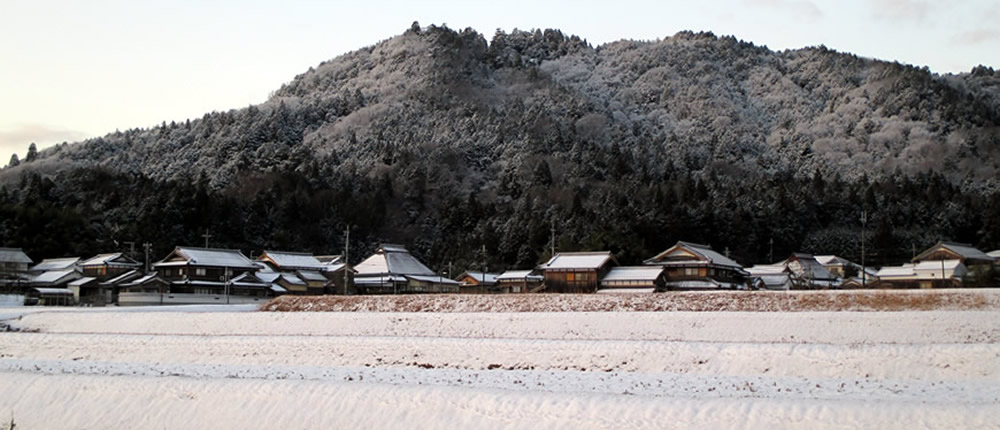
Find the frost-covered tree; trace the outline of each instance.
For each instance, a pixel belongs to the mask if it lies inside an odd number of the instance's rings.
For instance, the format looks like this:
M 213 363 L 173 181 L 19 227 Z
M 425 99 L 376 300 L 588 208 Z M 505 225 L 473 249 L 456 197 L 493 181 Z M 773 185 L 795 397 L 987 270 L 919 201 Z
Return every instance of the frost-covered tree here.
M 16 153 L 14 155 L 13 153 L 8 164 L 8 167 L 12 167 L 20 165 L 20 161 Z
M 33 142 L 29 145 L 25 159 L 26 162 L 31 162 L 36 160 L 38 155 L 37 150 L 36 144 Z

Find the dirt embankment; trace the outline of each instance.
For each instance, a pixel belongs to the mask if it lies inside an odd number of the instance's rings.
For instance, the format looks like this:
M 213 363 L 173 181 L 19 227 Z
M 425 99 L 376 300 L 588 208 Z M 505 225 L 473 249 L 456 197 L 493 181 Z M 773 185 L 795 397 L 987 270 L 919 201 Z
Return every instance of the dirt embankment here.
M 587 295 L 565 294 L 499 295 L 414 295 L 392 296 L 281 296 L 262 306 L 262 311 L 293 312 L 556 312 L 613 312 L 714 311 L 778 312 L 837 311 L 917 311 L 940 310 L 1000 310 L 1000 290 L 921 290 L 753 292 L 677 292 L 658 294 L 597 294 Z

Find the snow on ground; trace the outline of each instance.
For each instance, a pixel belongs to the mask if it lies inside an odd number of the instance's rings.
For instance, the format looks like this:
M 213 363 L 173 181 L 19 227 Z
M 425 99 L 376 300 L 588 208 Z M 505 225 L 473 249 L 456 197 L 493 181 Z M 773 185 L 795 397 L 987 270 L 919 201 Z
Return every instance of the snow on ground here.
M 130 309 L 46 310 L 7 321 L 15 331 L 0 335 L 0 419 L 12 414 L 19 428 L 565 428 L 806 429 L 843 428 L 1000 428 L 995 417 L 1000 415 L 1000 317 L 995 310 L 944 310 L 880 312 L 298 312 L 242 312 L 248 308 L 216 306 L 194 309 Z

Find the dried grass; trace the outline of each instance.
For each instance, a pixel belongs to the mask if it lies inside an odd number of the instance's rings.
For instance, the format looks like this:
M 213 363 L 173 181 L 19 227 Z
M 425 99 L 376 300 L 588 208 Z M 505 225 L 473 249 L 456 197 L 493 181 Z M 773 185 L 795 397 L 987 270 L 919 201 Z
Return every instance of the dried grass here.
M 1000 290 L 857 290 L 852 291 L 738 292 L 729 291 L 709 292 L 677 292 L 658 294 L 597 294 L 591 295 L 569 294 L 501 295 L 415 295 L 393 296 L 283 296 L 275 299 L 260 308 L 265 311 L 292 312 L 310 311 L 315 312 L 636 312 L 691 311 L 700 312 L 723 311 L 776 312 L 833 311 L 919 311 L 942 310 L 1000 310 Z

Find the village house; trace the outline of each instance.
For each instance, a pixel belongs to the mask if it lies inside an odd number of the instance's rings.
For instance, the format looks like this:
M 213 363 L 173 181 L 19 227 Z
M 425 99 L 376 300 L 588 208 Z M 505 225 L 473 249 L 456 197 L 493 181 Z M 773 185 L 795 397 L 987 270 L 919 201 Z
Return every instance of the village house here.
M 106 254 L 101 254 L 81 262 L 80 266 L 85 277 L 93 277 L 103 281 L 116 277 L 127 272 L 141 268 L 142 264 L 127 256 L 121 253 L 108 253 Z
M 354 277 L 356 272 L 353 267 L 345 262 L 340 255 L 328 255 L 315 257 L 324 265 L 323 273 L 330 281 L 327 285 L 327 294 L 339 294 L 344 295 L 353 294 L 357 294 L 354 284 Z
M 49 271 L 73 269 L 82 272 L 80 265 L 81 259 L 78 257 L 68 257 L 64 258 L 60 258 L 44 259 L 39 263 L 31 267 L 29 270 L 30 274 L 37 275 Z
M 177 247 L 162 260 L 153 264 L 154 268 L 164 280 L 170 282 L 170 293 L 223 294 L 226 290 L 229 282 L 238 276 L 248 272 L 252 273 L 257 271 L 258 267 L 238 250 L 189 247 Z
M 321 295 L 327 292 L 327 286 L 330 281 L 324 273 L 328 266 L 320 261 L 311 254 L 297 252 L 275 251 L 265 250 L 256 260 L 265 263 L 270 269 L 281 274 L 273 281 L 285 289 L 291 294 L 302 295 Z
M 878 273 L 878 280 L 877 284 L 879 288 L 952 288 L 962 286 L 962 277 L 969 273 L 966 267 L 959 259 L 928 261 L 914 263 L 908 263 L 901 266 L 893 266 L 883 267 Z
M 626 292 L 649 293 L 662 291 L 666 289 L 666 269 L 662 266 L 621 266 L 611 268 L 601 279 L 599 293 L 616 292 Z
M 356 273 L 354 281 L 355 287 L 360 294 L 393 294 L 416 293 L 457 293 L 459 289 L 459 282 L 438 275 L 418 260 L 402 245 L 383 244 L 376 249 L 375 253 L 354 267 Z
M 544 291 L 558 293 L 592 293 L 598 291 L 600 279 L 614 266 L 618 265 L 617 261 L 609 251 L 601 251 L 599 252 L 576 252 L 558 253 L 547 262 L 538 267 L 544 278 Z
M 937 243 L 913 258 L 912 262 L 918 265 L 929 262 L 955 260 L 959 261 L 965 269 L 965 273 L 952 277 L 959 282 L 959 286 L 976 287 L 995 286 L 998 277 L 994 267 L 996 258 L 968 244 L 942 241 Z
M 672 247 L 643 262 L 645 265 L 665 267 L 667 289 L 740 289 L 746 287 L 746 278 L 748 274 L 741 265 L 727 257 L 715 251 L 709 246 L 680 241 Z
M 501 273 L 496 279 L 499 287 L 504 293 L 527 293 L 536 292 L 542 287 L 543 283 L 544 277 L 531 270 L 512 270 Z
M 831 272 L 812 255 L 804 253 L 794 253 L 781 264 L 788 269 L 791 275 L 794 289 L 825 289 L 839 287 L 843 280 Z
M 913 258 L 911 262 L 898 266 L 883 267 L 878 273 L 878 287 L 883 288 L 950 288 L 974 285 L 979 285 L 981 281 L 991 285 L 993 280 L 988 278 L 993 272 L 994 258 L 970 245 L 951 242 L 939 242 Z
M 465 293 L 478 294 L 487 293 L 499 293 L 506 292 L 501 289 L 497 281 L 498 273 L 488 273 L 472 271 L 466 271 L 454 279 L 460 283 L 460 292 Z
M 34 262 L 19 248 L 0 248 L 0 287 L 12 287 L 16 288 L 21 285 L 28 278 L 28 267 Z

